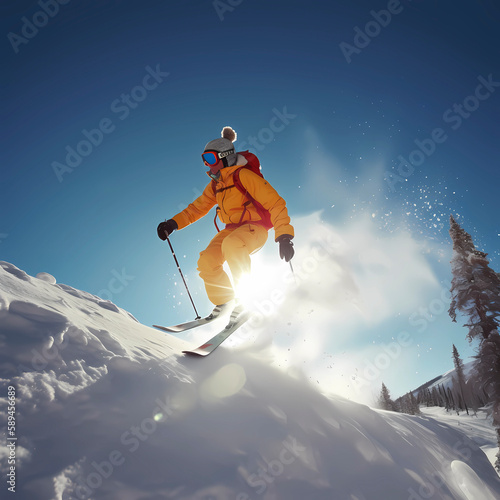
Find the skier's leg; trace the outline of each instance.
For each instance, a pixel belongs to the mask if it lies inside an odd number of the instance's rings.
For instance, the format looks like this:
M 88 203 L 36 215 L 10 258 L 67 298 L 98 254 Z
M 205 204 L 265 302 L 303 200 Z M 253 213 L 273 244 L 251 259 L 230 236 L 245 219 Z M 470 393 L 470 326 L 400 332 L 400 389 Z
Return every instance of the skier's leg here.
M 209 299 L 214 305 L 220 305 L 230 301 L 234 298 L 234 291 L 230 280 L 223 268 L 224 258 L 222 250 L 222 244 L 225 238 L 230 234 L 229 230 L 224 229 L 213 238 L 205 250 L 200 253 L 200 257 L 198 261 L 198 269 L 200 277 L 204 280 L 206 292 Z
M 268 234 L 267 230 L 259 224 L 245 224 L 232 231 L 223 239 L 221 248 L 223 259 L 227 260 L 236 288 L 242 277 L 249 274 L 251 269 L 251 262 L 250 255 L 262 248 L 267 240 Z

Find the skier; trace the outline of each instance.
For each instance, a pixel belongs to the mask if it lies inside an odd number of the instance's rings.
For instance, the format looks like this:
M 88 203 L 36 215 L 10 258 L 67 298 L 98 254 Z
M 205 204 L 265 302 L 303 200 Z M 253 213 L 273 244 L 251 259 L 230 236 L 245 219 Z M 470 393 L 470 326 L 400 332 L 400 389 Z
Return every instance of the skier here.
M 257 158 L 248 152 L 236 153 L 233 144 L 237 137 L 236 132 L 230 127 L 224 127 L 220 138 L 208 142 L 201 156 L 205 166 L 209 168 L 208 175 L 211 179 L 201 195 L 185 209 L 176 215 L 158 225 L 157 232 L 160 239 L 165 240 L 173 231 L 182 229 L 206 215 L 213 206 L 218 205 L 216 215 L 226 225 L 211 241 L 206 249 L 200 253 L 198 264 L 199 275 L 204 281 L 206 292 L 210 301 L 216 306 L 212 312 L 211 317 L 218 316 L 234 305 L 231 317 L 232 321 L 245 312 L 244 306 L 238 299 L 229 277 L 223 269 L 223 264 L 227 261 L 236 289 L 242 277 L 250 272 L 251 264 L 250 255 L 262 248 L 267 239 L 269 226 L 274 226 L 275 240 L 279 245 L 279 255 L 288 263 L 295 254 L 292 241 L 294 233 L 284 200 L 265 179 L 249 168 L 242 168 L 249 163 L 248 158 Z M 271 224 L 266 223 L 262 213 L 262 207 L 269 212 Z M 240 192 L 241 187 L 235 186 L 238 182 L 244 189 Z

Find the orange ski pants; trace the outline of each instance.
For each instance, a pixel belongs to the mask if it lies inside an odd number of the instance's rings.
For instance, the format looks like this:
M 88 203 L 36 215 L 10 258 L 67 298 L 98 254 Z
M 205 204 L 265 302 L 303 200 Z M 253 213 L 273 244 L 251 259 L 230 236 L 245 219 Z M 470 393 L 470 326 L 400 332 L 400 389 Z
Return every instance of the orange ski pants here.
M 216 305 L 223 304 L 235 298 L 235 292 L 229 276 L 223 269 L 223 264 L 227 261 L 236 288 L 239 281 L 245 274 L 249 274 L 251 269 L 251 260 L 250 255 L 262 248 L 267 240 L 268 232 L 264 227 L 258 224 L 245 224 L 233 229 L 223 229 L 213 238 L 206 249 L 200 253 L 200 257 L 198 261 L 198 269 L 200 277 L 204 280 L 206 292 L 210 301 Z

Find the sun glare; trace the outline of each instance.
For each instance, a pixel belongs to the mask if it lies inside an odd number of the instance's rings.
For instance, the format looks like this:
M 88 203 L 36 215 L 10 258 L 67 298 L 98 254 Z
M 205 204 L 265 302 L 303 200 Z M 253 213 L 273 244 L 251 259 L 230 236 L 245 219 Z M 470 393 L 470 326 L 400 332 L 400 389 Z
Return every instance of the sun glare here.
M 285 287 L 282 277 L 283 273 L 281 266 L 272 266 L 259 256 L 252 256 L 252 270 L 250 274 L 246 275 L 241 279 L 236 288 L 236 292 L 239 299 L 250 309 L 258 309 L 258 305 L 267 299 L 277 291 L 284 291 Z

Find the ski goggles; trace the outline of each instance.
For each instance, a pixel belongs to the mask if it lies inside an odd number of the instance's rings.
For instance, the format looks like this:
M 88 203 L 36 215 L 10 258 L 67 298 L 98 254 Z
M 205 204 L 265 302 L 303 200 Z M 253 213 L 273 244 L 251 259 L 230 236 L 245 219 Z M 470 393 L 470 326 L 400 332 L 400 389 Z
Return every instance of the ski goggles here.
M 201 155 L 203 160 L 207 166 L 212 166 L 216 164 L 219 160 L 224 158 L 232 154 L 234 154 L 234 149 L 230 149 L 232 150 L 222 152 L 212 151 L 206 151 Z

